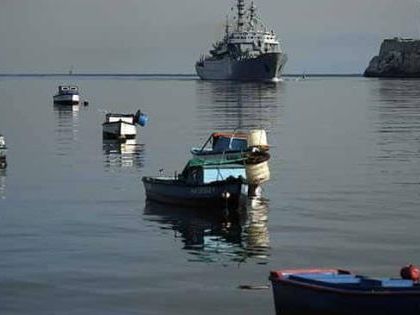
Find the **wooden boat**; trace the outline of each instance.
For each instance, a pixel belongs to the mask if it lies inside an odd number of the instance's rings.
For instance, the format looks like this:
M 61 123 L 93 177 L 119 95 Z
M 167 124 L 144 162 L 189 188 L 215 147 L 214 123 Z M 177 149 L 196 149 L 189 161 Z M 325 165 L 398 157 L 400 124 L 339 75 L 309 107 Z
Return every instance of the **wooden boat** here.
M 272 283 L 276 311 L 276 315 L 416 315 L 420 314 L 420 283 L 411 279 L 393 278 L 372 278 L 353 274 L 346 270 L 326 269 L 305 269 L 301 270 L 288 270 L 272 271 L 269 276 Z
M 116 139 L 120 140 L 133 139 L 136 137 L 137 131 L 136 125 L 138 124 L 145 127 L 148 119 L 146 115 L 138 110 L 136 114 L 125 114 L 107 113 L 103 125 L 103 139 Z
M 67 105 L 79 105 L 80 101 L 80 99 L 79 90 L 77 86 L 66 86 L 62 85 L 58 87 L 58 93 L 55 95 L 53 97 L 54 104 Z
M 234 208 L 238 207 L 240 198 L 245 191 L 246 187 L 245 182 L 245 169 L 242 164 L 242 160 L 210 160 L 192 159 L 187 164 L 181 174 L 170 177 L 142 177 L 145 188 L 147 199 L 159 202 L 179 205 L 184 206 L 193 206 L 209 208 L 219 207 L 226 208 Z

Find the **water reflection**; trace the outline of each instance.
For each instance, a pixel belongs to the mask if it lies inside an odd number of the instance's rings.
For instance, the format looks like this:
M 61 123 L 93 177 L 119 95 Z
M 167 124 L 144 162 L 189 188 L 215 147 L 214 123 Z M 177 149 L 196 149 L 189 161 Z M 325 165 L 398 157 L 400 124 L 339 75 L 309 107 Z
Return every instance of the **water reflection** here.
M 243 209 L 227 214 L 222 211 L 212 212 L 163 204 L 147 201 L 144 211 L 146 220 L 158 223 L 162 231 L 173 231 L 173 237 L 177 240 L 182 240 L 183 247 L 190 255 L 189 261 L 198 262 L 220 262 L 224 263 L 231 262 L 243 263 L 251 259 L 263 264 L 268 262 L 269 252 L 269 234 L 267 226 L 268 216 L 268 203 L 264 200 L 255 200 L 249 200 Z
M 139 169 L 143 168 L 144 164 L 144 144 L 138 144 L 135 139 L 130 139 L 123 142 L 116 140 L 110 140 L 104 139 L 103 144 L 104 162 L 107 169 L 123 168 L 130 167 L 134 167 Z
M 376 115 L 374 119 L 375 123 L 375 130 L 379 135 L 377 144 L 381 150 L 378 159 L 390 159 L 400 161 L 407 161 L 418 160 L 420 156 L 420 80 L 378 80 L 376 85 L 371 85 L 371 95 L 374 101 L 370 107 Z
M 66 155 L 71 149 L 72 145 L 74 141 L 78 140 L 79 128 L 79 106 L 66 106 L 54 105 L 54 111 L 56 118 L 57 122 L 57 126 L 55 132 L 57 136 L 57 141 L 58 147 L 57 149 L 58 155 Z
M 266 83 L 247 83 L 214 81 L 197 81 L 196 92 L 198 100 L 197 113 L 198 122 L 203 130 L 203 124 L 207 124 L 205 130 L 225 130 L 240 129 L 263 128 L 269 131 L 273 125 L 278 123 L 280 102 L 284 91 L 284 84 Z
M 0 199 L 5 199 L 6 197 L 6 169 L 1 169 L 0 167 Z

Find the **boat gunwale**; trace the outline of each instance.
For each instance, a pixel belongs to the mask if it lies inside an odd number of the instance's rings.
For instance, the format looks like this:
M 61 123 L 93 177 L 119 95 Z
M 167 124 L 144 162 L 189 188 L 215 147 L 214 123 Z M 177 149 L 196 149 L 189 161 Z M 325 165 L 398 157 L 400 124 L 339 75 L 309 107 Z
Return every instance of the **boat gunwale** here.
M 163 177 L 143 176 L 141 180 L 146 183 L 159 184 L 165 185 L 182 184 L 182 186 L 192 188 L 210 186 L 218 186 L 228 184 L 244 184 L 244 181 L 241 179 L 233 177 L 229 178 L 229 177 L 223 180 L 213 181 L 214 182 L 196 184 L 188 183 L 185 181 L 181 179 L 173 177 L 166 177 L 168 178 Z

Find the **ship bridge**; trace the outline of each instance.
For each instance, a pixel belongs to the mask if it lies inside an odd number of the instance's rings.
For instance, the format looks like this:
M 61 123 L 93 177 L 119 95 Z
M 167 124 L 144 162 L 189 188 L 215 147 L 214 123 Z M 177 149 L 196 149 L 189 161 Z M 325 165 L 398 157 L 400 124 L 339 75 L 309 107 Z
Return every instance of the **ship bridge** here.
M 276 37 L 274 33 L 266 32 L 255 32 L 232 32 L 228 38 L 227 41 L 228 44 L 232 44 L 241 47 L 241 51 L 246 51 L 246 50 L 250 51 L 255 50 L 263 50 L 267 52 L 271 51 L 272 52 L 280 50 L 280 44 Z

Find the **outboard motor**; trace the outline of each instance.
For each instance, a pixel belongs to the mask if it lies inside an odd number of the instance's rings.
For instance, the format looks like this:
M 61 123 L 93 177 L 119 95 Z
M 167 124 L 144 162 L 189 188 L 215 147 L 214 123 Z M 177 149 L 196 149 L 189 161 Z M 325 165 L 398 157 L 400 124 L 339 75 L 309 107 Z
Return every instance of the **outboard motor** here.
M 141 126 L 143 127 L 147 124 L 148 120 L 148 116 L 144 113 L 143 113 L 139 110 L 138 110 L 135 115 L 134 118 L 135 122 Z

